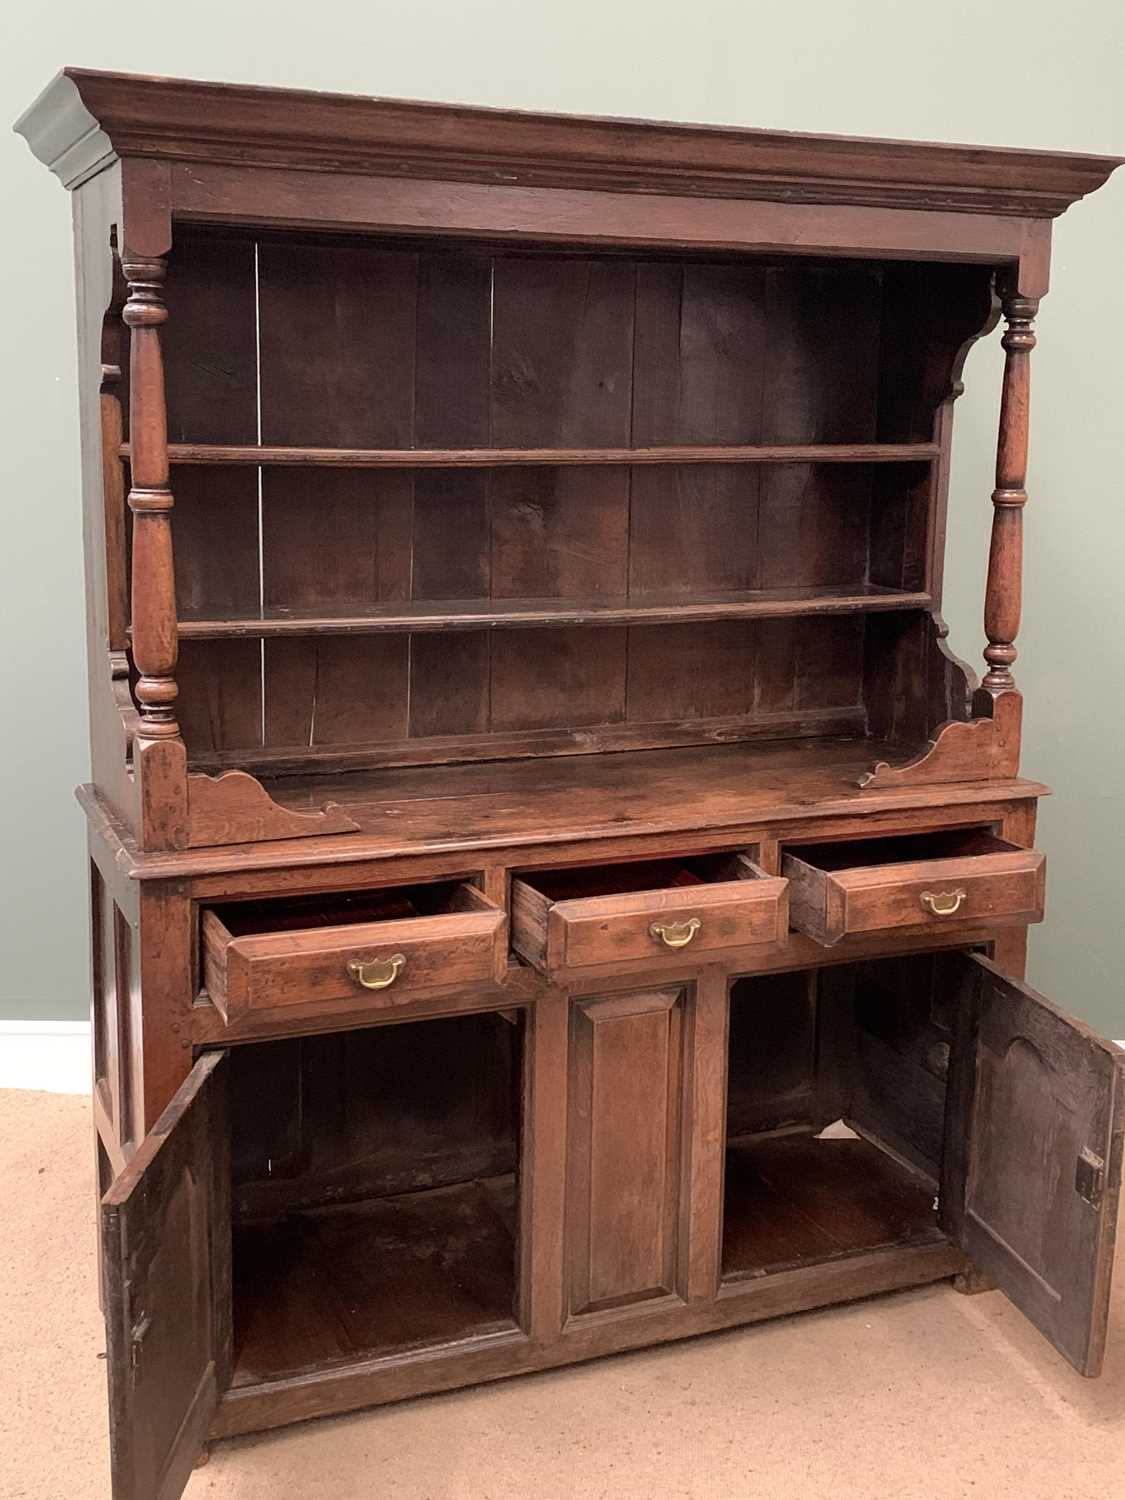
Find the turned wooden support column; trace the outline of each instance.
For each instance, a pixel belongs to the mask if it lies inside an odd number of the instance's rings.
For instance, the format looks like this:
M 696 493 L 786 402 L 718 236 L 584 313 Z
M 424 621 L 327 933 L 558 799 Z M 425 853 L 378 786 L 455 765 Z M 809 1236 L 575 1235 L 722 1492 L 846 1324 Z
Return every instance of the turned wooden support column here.
M 171 517 L 173 498 L 169 483 L 164 381 L 160 328 L 168 316 L 161 294 L 166 266 L 163 258 L 123 259 L 128 295 L 122 317 L 130 329 L 130 413 L 131 485 L 127 500 L 133 516 L 131 602 L 133 660 L 139 677 L 135 689 L 139 710 L 137 739 L 162 741 L 178 738 L 175 670 L 178 650 Z
M 1002 304 L 1007 326 L 1001 342 L 1006 353 L 1003 383 L 995 488 L 992 498 L 994 507 L 984 615 L 985 632 L 989 642 L 983 653 L 989 668 L 980 686 L 991 693 L 1010 691 L 1015 685 L 1011 668 L 1018 655 L 1015 643 L 1020 623 L 1022 580 L 1023 508 L 1027 502 L 1026 481 L 1030 387 L 1030 354 L 1036 342 L 1033 326 L 1039 300 L 1001 286 Z

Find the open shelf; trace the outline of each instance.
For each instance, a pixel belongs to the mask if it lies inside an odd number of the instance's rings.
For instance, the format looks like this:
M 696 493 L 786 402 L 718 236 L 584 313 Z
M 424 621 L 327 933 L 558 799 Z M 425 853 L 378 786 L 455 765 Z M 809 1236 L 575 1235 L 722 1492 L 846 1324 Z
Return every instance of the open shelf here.
M 305 612 L 280 608 L 218 618 L 204 618 L 181 614 L 178 624 L 180 638 L 187 640 L 254 638 L 301 635 L 344 635 L 386 632 L 428 632 L 535 627 L 634 625 L 803 616 L 930 608 L 931 594 L 863 584 L 857 587 L 783 588 L 705 594 L 692 597 L 576 600 L 568 599 L 466 599 L 396 602 L 355 610 Z
M 943 487 L 945 369 L 964 341 L 962 302 L 977 320 L 986 274 L 890 264 L 689 263 L 686 259 L 438 247 L 186 231 L 169 266 L 168 434 L 173 465 L 178 721 L 193 767 L 273 772 L 357 769 L 571 755 L 872 731 L 921 746 L 933 725 L 955 714 L 960 685 L 939 643 L 932 544 Z M 957 316 L 926 318 L 955 293 Z
M 936 1222 L 932 1186 L 864 1139 L 821 1139 L 811 1134 L 796 1133 L 765 1138 L 729 1140 L 726 1155 L 722 1274 L 728 1282 L 880 1248 L 932 1242 L 943 1239 Z
M 532 465 L 558 466 L 597 465 L 850 463 L 859 464 L 929 461 L 937 457 L 941 449 L 933 442 L 847 443 L 747 445 L 704 445 L 602 448 L 552 447 L 531 448 L 381 449 L 191 443 L 169 444 L 169 459 L 175 465 L 207 465 L 304 466 L 362 468 L 487 468 Z M 119 448 L 120 457 L 132 456 L 128 442 Z

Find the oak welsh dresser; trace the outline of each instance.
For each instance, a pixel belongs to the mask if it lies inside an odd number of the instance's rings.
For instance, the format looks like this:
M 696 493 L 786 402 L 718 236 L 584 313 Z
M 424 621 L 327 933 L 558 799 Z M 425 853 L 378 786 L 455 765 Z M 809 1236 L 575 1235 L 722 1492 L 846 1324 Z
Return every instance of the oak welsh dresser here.
M 89 820 L 100 1239 L 116 1500 L 173 1500 L 210 1440 L 952 1277 L 965 1292 L 995 1283 L 1082 1373 L 1102 1361 L 1125 1116 L 1122 1055 L 1021 983 L 1028 925 L 1043 916 L 1045 865 L 1032 840 L 1040 785 L 1021 776 L 1016 656 L 1033 322 L 1047 282 L 1052 221 L 1119 164 L 1111 158 L 529 114 L 66 70 L 16 127 L 72 193 L 76 239 L 93 782 L 79 794 Z M 948 652 L 940 608 L 953 409 L 968 348 L 1002 321 L 1006 349 L 981 680 Z

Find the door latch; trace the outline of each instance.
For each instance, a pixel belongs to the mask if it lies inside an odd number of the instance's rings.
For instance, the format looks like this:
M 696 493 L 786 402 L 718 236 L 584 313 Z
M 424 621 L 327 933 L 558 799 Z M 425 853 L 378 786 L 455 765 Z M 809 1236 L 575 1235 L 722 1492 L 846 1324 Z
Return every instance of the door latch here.
M 1097 1208 L 1101 1203 L 1104 1185 L 1104 1159 L 1084 1146 L 1080 1151 L 1076 1160 L 1075 1189 L 1079 1196 L 1092 1207 Z

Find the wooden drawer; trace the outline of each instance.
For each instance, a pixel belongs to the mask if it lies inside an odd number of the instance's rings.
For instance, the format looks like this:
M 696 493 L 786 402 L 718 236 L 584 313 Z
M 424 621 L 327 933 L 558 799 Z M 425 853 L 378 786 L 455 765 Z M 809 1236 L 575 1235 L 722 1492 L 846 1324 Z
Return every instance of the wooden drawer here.
M 727 950 L 784 941 L 789 929 L 786 880 L 769 876 L 743 854 L 719 855 L 523 874 L 512 882 L 512 944 L 517 953 L 550 978 L 650 959 L 654 968 L 676 966 Z
M 794 847 L 783 852 L 782 873 L 789 879 L 792 926 L 828 946 L 849 935 L 967 923 L 980 924 L 999 919 L 1042 920 L 1044 903 L 1045 857 L 1038 851 L 1021 848 L 980 829 Z
M 233 904 L 203 911 L 203 978 L 210 997 L 226 1018 L 250 1010 L 270 1010 L 313 1002 L 363 1002 L 378 1010 L 395 1007 L 443 988 L 502 980 L 507 962 L 506 915 L 473 886 L 457 881 L 339 896 Z

